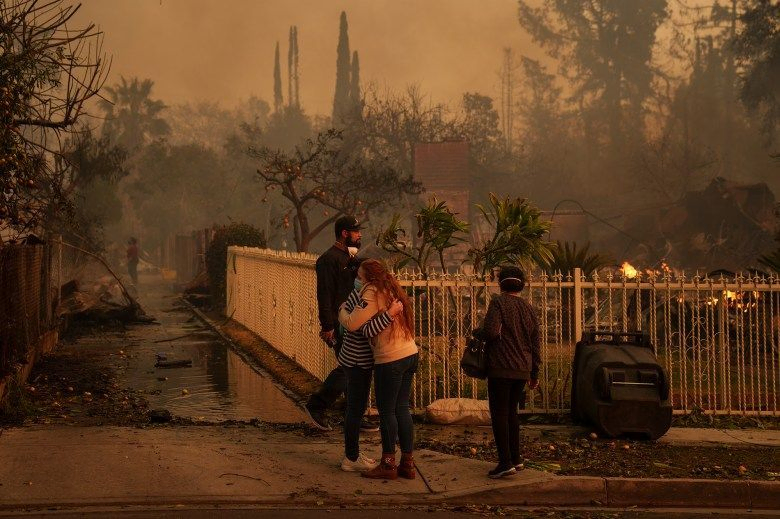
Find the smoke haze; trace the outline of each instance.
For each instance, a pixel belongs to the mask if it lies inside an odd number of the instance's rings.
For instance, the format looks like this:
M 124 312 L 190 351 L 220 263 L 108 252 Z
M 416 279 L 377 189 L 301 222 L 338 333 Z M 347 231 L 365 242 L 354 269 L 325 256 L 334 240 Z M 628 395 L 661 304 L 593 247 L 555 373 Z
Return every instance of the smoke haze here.
M 330 114 L 333 99 L 339 12 L 347 11 L 351 49 L 360 52 L 362 85 L 373 83 L 399 90 L 414 82 L 437 101 L 456 103 L 464 91 L 477 91 L 495 97 L 498 93 L 502 48 L 507 47 L 533 55 L 536 51 L 517 21 L 517 0 L 492 0 L 484 3 L 471 0 L 347 0 L 340 2 L 268 0 L 225 0 L 83 0 L 77 23 L 94 22 L 105 32 L 104 50 L 114 58 L 108 85 L 117 82 L 120 76 L 152 79 L 155 83 L 154 96 L 169 104 L 195 100 L 216 100 L 227 106 L 252 94 L 271 102 L 274 45 L 280 41 L 285 96 L 287 36 L 290 25 L 298 26 L 300 54 L 300 93 L 302 106 L 311 114 Z
M 144 178 L 135 185 L 138 207 L 128 208 L 145 217 L 145 231 L 162 243 L 173 233 L 228 220 L 254 222 L 267 230 L 273 247 L 286 248 L 293 242 L 292 208 L 282 194 L 235 186 L 253 186 L 260 156 L 246 157 L 246 150 L 257 146 L 289 150 L 322 129 L 333 108 L 340 13 L 347 12 L 350 50 L 359 52 L 361 86 L 377 85 L 379 92 L 361 111 L 362 136 L 372 156 L 391 161 L 394 171 L 412 174 L 412 149 L 417 142 L 443 142 L 454 136 L 468 140 L 474 168 L 460 187 L 469 197 L 457 211 L 467 216 L 470 204 L 487 200 L 490 193 L 528 198 L 541 209 L 574 211 L 589 231 L 556 234 L 556 238 L 593 243 L 595 249 L 650 265 L 663 261 L 680 266 L 742 268 L 772 247 L 774 193 L 780 191 L 776 164 L 758 113 L 748 111 L 738 97 L 740 81 L 730 40 L 749 27 L 739 17 L 738 3 L 726 9 L 696 0 L 684 3 L 666 0 L 576 2 L 497 0 L 345 0 L 341 2 L 266 0 L 84 0 L 74 28 L 94 21 L 105 33 L 104 51 L 113 57 L 109 86 L 124 78 L 149 78 L 155 85 L 150 97 L 171 107 L 160 115 L 172 129 L 162 143 L 139 131 L 145 116 L 139 109 L 123 130 L 138 143 L 136 173 Z M 287 53 L 290 26 L 297 27 L 300 111 L 274 104 L 274 49 L 280 46 L 282 93 L 287 103 Z M 502 98 L 499 74 L 507 47 L 513 50 L 517 72 L 504 77 L 513 99 Z M 326 231 L 315 238 L 294 236 L 302 250 L 322 250 L 332 240 Z M 723 200 L 762 200 L 748 203 L 760 216 L 738 217 L 747 209 L 718 206 Z M 448 104 L 457 115 L 428 108 L 425 97 Z M 311 209 L 313 221 L 327 219 L 332 206 Z M 232 135 L 246 121 L 255 121 L 256 133 Z M 399 93 L 413 83 L 424 98 Z M 269 103 L 242 103 L 252 95 Z M 341 63 L 350 63 L 349 54 L 342 52 Z M 354 214 L 357 206 L 337 209 Z

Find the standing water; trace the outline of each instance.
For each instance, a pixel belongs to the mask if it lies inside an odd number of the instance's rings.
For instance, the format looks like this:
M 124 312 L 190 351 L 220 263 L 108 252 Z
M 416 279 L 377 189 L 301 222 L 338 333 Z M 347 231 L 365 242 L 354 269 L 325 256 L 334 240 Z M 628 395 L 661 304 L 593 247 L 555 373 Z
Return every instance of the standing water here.
M 159 277 L 146 276 L 141 279 L 138 299 L 147 314 L 156 318 L 160 324 L 134 326 L 126 332 L 129 344 L 124 354 L 126 361 L 125 370 L 119 372 L 120 384 L 143 392 L 152 409 L 165 408 L 174 415 L 199 420 L 213 421 L 258 419 L 267 422 L 292 423 L 306 421 L 304 413 L 273 381 L 261 375 L 225 344 L 218 335 L 201 323 L 183 303 L 165 287 Z M 169 361 L 192 361 L 191 367 L 177 367 L 167 368 L 154 366 L 160 358 Z

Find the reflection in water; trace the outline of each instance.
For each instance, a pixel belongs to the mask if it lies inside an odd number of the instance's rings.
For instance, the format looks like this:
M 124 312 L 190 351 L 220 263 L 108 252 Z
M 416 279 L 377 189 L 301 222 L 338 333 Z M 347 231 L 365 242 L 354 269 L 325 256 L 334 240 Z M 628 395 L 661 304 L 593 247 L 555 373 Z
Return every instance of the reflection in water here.
M 265 417 L 272 416 L 277 418 L 265 418 L 266 420 L 279 422 L 288 421 L 298 421 L 304 419 L 299 409 L 267 378 L 260 376 L 237 355 L 233 351 L 228 351 L 227 360 L 227 369 L 230 392 L 239 405 L 247 408 L 260 410 L 260 415 Z M 299 420 L 288 420 L 289 416 L 297 417 Z
M 216 335 L 209 332 L 199 332 L 195 335 L 169 343 L 155 344 L 143 340 L 134 348 L 123 376 L 127 385 L 145 392 L 151 408 L 166 408 L 176 416 L 213 421 L 228 420 L 248 420 L 254 418 L 269 422 L 293 423 L 306 420 L 301 410 L 290 400 L 269 380 L 257 373 L 237 355 L 223 344 Z M 158 368 L 154 366 L 157 352 L 165 354 L 168 360 L 192 359 L 192 367 L 180 368 Z M 187 334 L 187 330 L 183 330 L 173 332 L 174 336 Z M 173 323 L 164 323 L 169 331 Z

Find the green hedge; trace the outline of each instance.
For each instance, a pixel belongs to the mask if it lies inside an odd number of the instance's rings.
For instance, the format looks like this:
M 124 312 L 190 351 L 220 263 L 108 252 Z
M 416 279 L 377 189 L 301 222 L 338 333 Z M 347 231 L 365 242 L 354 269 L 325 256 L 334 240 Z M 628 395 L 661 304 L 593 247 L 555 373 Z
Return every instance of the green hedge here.
M 206 252 L 206 262 L 210 283 L 211 291 L 214 303 L 224 308 L 225 304 L 226 288 L 227 250 L 230 245 L 266 248 L 266 238 L 264 232 L 248 224 L 236 223 L 217 228 Z

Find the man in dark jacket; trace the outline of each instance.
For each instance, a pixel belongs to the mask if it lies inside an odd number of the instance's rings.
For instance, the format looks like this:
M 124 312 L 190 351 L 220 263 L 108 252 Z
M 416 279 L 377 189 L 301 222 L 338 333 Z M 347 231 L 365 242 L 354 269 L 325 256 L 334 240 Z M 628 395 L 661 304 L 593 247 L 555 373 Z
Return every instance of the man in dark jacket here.
M 334 354 L 338 357 L 343 338 L 339 327 L 338 314 L 340 305 L 346 301 L 353 288 L 360 260 L 355 256 L 361 244 L 361 224 L 352 216 L 343 216 L 336 220 L 334 227 L 336 239 L 335 244 L 317 258 L 316 266 L 318 311 L 321 328 L 320 336 L 326 344 L 334 350 Z M 339 365 L 331 371 L 318 391 L 311 396 L 305 405 L 305 409 L 315 425 L 324 430 L 331 430 L 325 413 L 345 391 L 346 380 L 343 368 Z M 377 431 L 376 426 L 364 420 L 361 426 L 362 430 Z

